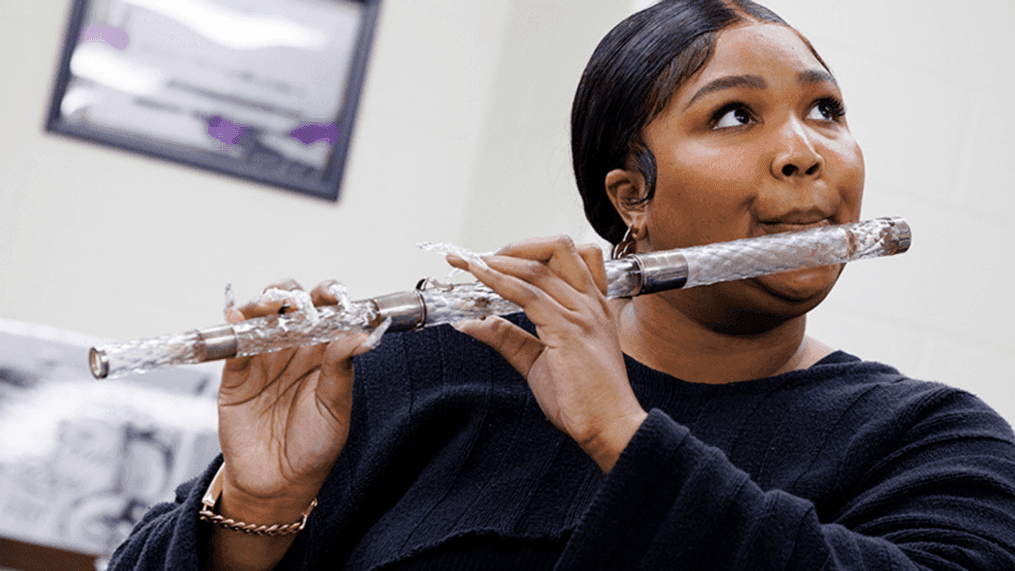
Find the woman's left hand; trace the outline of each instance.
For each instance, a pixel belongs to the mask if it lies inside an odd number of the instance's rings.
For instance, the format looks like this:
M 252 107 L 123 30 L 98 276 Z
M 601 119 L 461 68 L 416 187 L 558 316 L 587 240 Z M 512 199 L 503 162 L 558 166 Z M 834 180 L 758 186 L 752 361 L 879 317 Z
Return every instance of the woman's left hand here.
M 594 245 L 577 246 L 567 237 L 528 240 L 505 247 L 493 255 L 482 257 L 488 267 L 451 255 L 447 258 L 453 266 L 468 271 L 502 297 L 519 305 L 536 327 L 538 338 L 500 317 L 462 322 L 457 328 L 494 348 L 527 380 L 542 410 L 552 423 L 576 441 L 606 472 L 610 470 L 647 415 L 638 402 L 629 384 L 614 316 L 606 297 L 606 278 L 601 249 Z

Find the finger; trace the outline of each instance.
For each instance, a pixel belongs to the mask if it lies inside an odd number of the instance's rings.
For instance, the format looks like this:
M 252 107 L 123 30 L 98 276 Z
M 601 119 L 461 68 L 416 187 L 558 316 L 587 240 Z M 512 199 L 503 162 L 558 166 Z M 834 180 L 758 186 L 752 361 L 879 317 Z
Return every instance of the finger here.
M 310 293 L 311 298 L 315 306 L 330 305 L 337 305 L 344 308 L 348 307 L 351 303 L 349 293 L 347 288 L 337 280 L 332 279 L 319 283 Z
M 328 344 L 325 349 L 321 362 L 320 375 L 320 394 L 329 407 L 329 411 L 338 418 L 344 418 L 347 422 L 352 399 L 352 387 L 354 374 L 352 357 L 369 350 L 365 342 L 368 337 L 366 333 L 357 332 L 346 335 Z
M 452 253 L 448 253 L 450 254 L 446 254 L 446 259 L 450 265 L 458 269 L 468 271 L 468 261 L 461 257 Z
M 320 344 L 290 350 L 258 355 L 254 356 L 247 370 L 235 377 L 231 384 L 234 388 L 245 385 L 237 395 L 246 395 L 245 398 L 253 398 L 265 395 L 273 395 L 270 401 L 275 401 L 290 391 L 299 389 L 305 380 L 321 368 L 323 359 L 328 345 Z M 227 376 L 223 375 L 223 384 Z
M 489 346 L 503 356 L 523 377 L 527 377 L 532 365 L 546 347 L 539 339 L 513 324 L 499 317 L 490 317 L 483 319 L 469 319 L 460 321 L 453 324 L 456 329 L 471 336 Z
M 379 345 L 383 336 L 389 329 L 393 322 L 392 317 L 386 317 L 384 321 L 371 332 L 366 337 L 353 354 L 358 355 L 364 353 L 374 348 Z
M 225 309 L 225 319 L 227 323 L 237 323 L 245 320 L 246 318 L 243 313 L 239 309 L 235 307 Z
M 274 289 L 265 290 L 261 297 L 262 302 L 269 303 L 279 300 L 283 302 L 278 311 L 279 314 L 291 313 L 297 311 L 303 314 L 308 318 L 316 322 L 318 314 L 310 295 L 301 289 L 290 290 Z
M 525 281 L 538 288 L 543 289 L 562 306 L 575 311 L 581 302 L 573 287 L 557 277 L 544 265 L 539 262 L 525 260 L 517 261 L 513 258 L 495 258 L 491 256 L 486 259 L 495 265 L 497 270 Z M 457 256 L 449 255 L 448 262 L 453 266 L 459 269 L 470 271 L 469 262 Z
M 587 289 L 591 283 L 586 280 L 586 271 L 593 287 L 605 295 L 607 283 L 602 251 L 596 244 L 583 244 L 576 247 L 576 254 L 585 267 L 583 271 L 580 264 L 570 264 L 575 261 L 569 256 L 555 256 L 553 251 L 561 248 L 565 251 L 570 250 L 568 237 L 531 240 L 508 246 L 499 251 L 496 255 L 508 255 L 545 263 L 552 269 L 557 268 L 564 270 L 562 277 L 573 287 Z M 457 269 L 468 270 L 468 260 L 451 253 L 446 256 L 448 263 Z M 567 279 L 568 275 L 575 276 L 577 279 Z M 549 240 L 554 244 L 550 245 L 545 240 Z M 570 272 L 566 271 L 569 267 L 573 268 Z
M 532 239 L 509 245 L 497 252 L 497 255 L 515 257 L 543 263 L 559 276 L 573 288 L 583 292 L 590 292 L 599 288 L 589 270 L 587 262 L 582 256 L 578 248 L 570 237 L 562 235 L 557 237 Z
M 578 251 L 599 291 L 605 296 L 608 290 L 608 285 L 603 254 L 602 249 L 596 244 L 587 243 L 578 246 Z
M 262 365 L 265 369 L 267 378 L 272 379 L 280 378 L 283 374 L 290 378 L 302 378 L 320 367 L 327 347 L 324 343 L 319 345 L 299 347 L 292 351 L 290 356 L 286 358 L 288 352 L 278 352 L 274 354 L 266 354 L 261 356 Z
M 487 265 L 493 270 L 504 276 L 508 276 L 520 281 L 530 287 L 522 288 L 531 299 L 522 306 L 524 307 L 541 298 L 540 293 L 552 300 L 562 307 L 572 310 L 576 310 L 581 307 L 583 294 L 563 279 L 544 263 L 518 258 L 502 256 L 491 256 L 487 261 Z M 501 281 L 508 284 L 508 280 Z
M 295 280 L 290 278 L 284 278 L 272 283 L 265 287 L 263 291 L 267 291 L 270 289 L 277 289 L 290 291 L 303 290 L 302 286 Z
M 281 314 L 299 310 L 306 312 L 313 307 L 313 303 L 309 295 L 293 280 L 287 279 L 268 285 L 260 297 L 239 307 L 238 311 L 247 319 L 275 314 Z
M 242 316 L 236 308 L 236 304 L 235 293 L 232 287 L 231 283 L 227 283 L 224 292 L 224 308 L 223 313 L 227 322 L 232 323 L 242 320 Z
M 264 317 L 269 315 L 278 314 L 285 304 L 283 300 L 275 300 L 269 303 L 265 303 L 262 299 L 258 298 L 242 305 L 235 310 L 241 313 L 243 320 L 260 317 Z
M 226 359 L 224 367 L 225 372 L 238 373 L 245 371 L 250 367 L 254 358 L 253 356 L 249 356 L 245 357 L 241 357 Z
M 263 303 L 272 304 L 281 299 L 282 305 L 278 308 L 277 313 L 282 314 L 301 309 L 308 305 L 312 304 L 299 283 L 291 278 L 286 278 L 270 284 L 264 288 L 260 299 Z
M 246 357 L 230 359 L 226 360 L 225 371 L 229 373 L 245 373 L 248 378 L 259 378 L 262 383 L 280 378 L 284 373 L 293 378 L 303 377 L 319 367 L 325 351 L 325 345 L 321 344 L 314 346 L 306 346 L 293 349 L 254 355 Z M 250 390 L 257 391 L 263 390 L 265 386 L 252 386 Z M 234 388 L 239 385 L 229 384 Z M 251 376 L 255 371 L 259 374 Z M 223 376 L 224 384 L 227 376 Z M 239 378 L 240 382 L 246 377 Z
M 573 298 L 570 307 L 564 305 L 543 289 L 526 281 L 499 271 L 491 267 L 482 268 L 470 263 L 469 271 L 501 297 L 520 306 L 532 322 L 538 327 L 543 327 L 553 323 L 559 323 L 563 320 L 573 322 L 581 317 L 584 312 L 577 308 L 581 305 L 577 300 L 580 295 L 557 278 L 557 290 L 564 291 Z

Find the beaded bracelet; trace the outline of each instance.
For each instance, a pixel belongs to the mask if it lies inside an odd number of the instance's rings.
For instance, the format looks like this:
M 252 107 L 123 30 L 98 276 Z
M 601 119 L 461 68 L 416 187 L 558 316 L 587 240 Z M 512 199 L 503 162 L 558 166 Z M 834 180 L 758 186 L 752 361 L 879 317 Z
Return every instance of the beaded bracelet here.
M 304 529 L 311 511 L 315 508 L 318 503 L 316 497 L 311 503 L 298 522 L 287 524 L 259 525 L 246 523 L 227 518 L 213 512 L 215 506 L 221 494 L 223 486 L 224 468 L 224 462 L 213 479 L 202 500 L 203 507 L 199 512 L 200 520 L 208 522 L 222 528 L 260 536 L 279 536 L 295 534 Z

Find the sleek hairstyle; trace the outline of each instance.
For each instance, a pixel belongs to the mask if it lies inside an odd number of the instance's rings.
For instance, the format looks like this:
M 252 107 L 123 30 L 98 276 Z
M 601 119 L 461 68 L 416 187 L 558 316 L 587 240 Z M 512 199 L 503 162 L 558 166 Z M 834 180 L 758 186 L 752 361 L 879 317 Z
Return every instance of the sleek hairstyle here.
M 761 21 L 789 25 L 772 11 L 749 0 L 664 0 L 627 18 L 611 30 L 596 48 L 582 76 L 574 99 L 571 118 L 573 167 L 587 218 L 600 236 L 615 244 L 622 239 L 627 227 L 606 194 L 605 181 L 607 173 L 617 168 L 634 169 L 641 173 L 646 183 L 646 193 L 631 204 L 647 203 L 654 197 L 657 174 L 656 159 L 642 139 L 644 128 L 662 111 L 677 88 L 706 64 L 714 51 L 717 32 L 743 21 Z

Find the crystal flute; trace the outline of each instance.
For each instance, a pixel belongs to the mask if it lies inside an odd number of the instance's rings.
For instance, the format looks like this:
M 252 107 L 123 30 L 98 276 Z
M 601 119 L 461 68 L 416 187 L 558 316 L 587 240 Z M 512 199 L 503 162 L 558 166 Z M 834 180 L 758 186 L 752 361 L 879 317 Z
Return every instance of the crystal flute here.
M 89 357 L 92 376 L 102 379 L 167 367 L 265 353 L 294 347 L 326 343 L 352 331 L 373 331 L 386 322 L 389 331 L 406 331 L 490 315 L 504 315 L 521 311 L 519 306 L 498 296 L 482 283 L 428 285 L 433 280 L 422 280 L 415 289 L 352 302 L 344 306 L 319 307 L 316 321 L 300 313 L 264 317 L 180 334 L 93 347 Z M 903 253 L 911 244 L 911 231 L 907 222 L 897 216 L 666 251 L 630 255 L 619 259 L 605 261 L 609 298 L 629 297 L 673 289 L 694 287 L 818 266 L 836 264 Z

